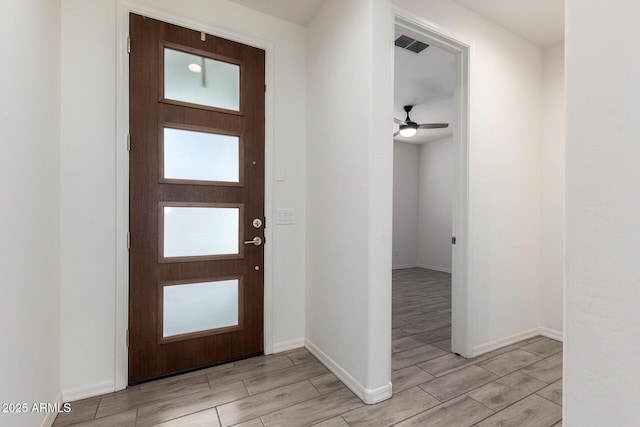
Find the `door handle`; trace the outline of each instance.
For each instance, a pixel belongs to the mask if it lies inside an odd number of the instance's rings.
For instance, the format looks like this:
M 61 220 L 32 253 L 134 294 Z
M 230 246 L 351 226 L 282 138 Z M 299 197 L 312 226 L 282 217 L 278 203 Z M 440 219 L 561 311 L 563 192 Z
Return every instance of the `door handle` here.
M 245 241 L 244 244 L 252 244 L 256 246 L 260 246 L 262 243 L 262 238 L 258 237 L 254 237 L 253 240 Z

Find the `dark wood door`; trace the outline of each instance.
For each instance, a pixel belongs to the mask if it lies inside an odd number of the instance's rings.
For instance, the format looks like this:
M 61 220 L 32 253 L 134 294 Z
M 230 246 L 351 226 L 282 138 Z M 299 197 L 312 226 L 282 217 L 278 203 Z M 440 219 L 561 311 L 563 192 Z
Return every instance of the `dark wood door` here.
M 263 353 L 264 97 L 264 51 L 259 49 L 133 14 L 130 19 L 130 263 L 129 324 L 129 384 Z

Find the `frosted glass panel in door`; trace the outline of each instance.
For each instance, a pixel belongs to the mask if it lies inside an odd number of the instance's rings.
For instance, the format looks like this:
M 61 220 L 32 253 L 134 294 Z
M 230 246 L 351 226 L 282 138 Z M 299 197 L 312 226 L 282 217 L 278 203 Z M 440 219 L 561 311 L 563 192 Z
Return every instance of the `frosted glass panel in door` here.
M 239 137 L 212 133 L 169 128 L 164 128 L 164 147 L 163 158 L 165 179 L 206 181 L 239 183 L 240 179 L 240 148 Z
M 176 257 L 231 255 L 239 253 L 239 222 L 240 208 L 163 206 L 163 214 L 163 252 L 165 258 Z
M 201 56 L 172 49 L 164 48 L 164 97 L 167 99 L 236 111 L 240 110 L 240 66 L 238 65 Z
M 237 326 L 239 321 L 239 279 L 174 285 L 163 287 L 163 337 L 166 337 L 228 327 Z

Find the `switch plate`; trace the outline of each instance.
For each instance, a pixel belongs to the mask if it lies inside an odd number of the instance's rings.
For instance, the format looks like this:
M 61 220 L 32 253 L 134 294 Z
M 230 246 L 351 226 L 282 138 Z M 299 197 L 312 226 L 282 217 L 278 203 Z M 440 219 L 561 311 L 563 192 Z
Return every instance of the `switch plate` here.
M 276 216 L 275 225 L 291 225 L 295 224 L 295 211 L 292 209 L 276 209 Z

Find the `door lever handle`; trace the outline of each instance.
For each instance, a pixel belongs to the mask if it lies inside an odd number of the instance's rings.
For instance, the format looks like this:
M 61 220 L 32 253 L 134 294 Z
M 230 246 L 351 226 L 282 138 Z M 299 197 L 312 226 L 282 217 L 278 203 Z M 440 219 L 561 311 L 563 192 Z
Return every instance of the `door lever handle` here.
M 252 244 L 256 246 L 260 246 L 262 243 L 262 238 L 258 237 L 254 237 L 253 240 L 245 241 L 244 244 Z

